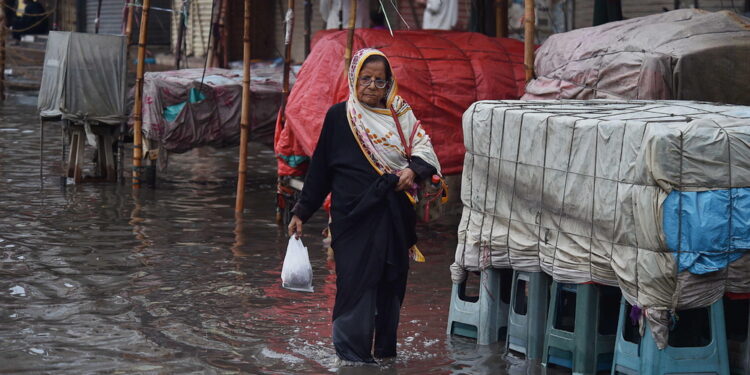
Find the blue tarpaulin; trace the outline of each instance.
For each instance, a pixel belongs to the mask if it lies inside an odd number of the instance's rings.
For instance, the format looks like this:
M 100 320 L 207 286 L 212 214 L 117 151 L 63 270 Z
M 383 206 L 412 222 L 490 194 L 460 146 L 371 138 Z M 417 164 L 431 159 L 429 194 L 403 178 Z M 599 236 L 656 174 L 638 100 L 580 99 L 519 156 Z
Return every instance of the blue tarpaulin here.
M 668 196 L 663 205 L 663 224 L 667 245 L 670 251 L 674 252 L 678 262 L 679 271 L 687 270 L 694 274 L 705 274 L 725 268 L 730 263 L 740 258 L 750 247 L 750 188 L 734 188 L 699 192 L 681 192 L 674 189 Z

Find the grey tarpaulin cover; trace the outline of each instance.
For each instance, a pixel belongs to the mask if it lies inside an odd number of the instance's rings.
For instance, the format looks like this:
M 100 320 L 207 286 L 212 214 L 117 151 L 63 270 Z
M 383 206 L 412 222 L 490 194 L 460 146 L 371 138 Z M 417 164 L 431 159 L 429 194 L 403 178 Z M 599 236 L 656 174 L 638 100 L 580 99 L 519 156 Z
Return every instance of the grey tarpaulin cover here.
M 202 146 L 226 147 L 239 145 L 243 71 L 214 68 L 210 68 L 205 71 L 201 69 L 186 69 L 145 73 L 143 90 L 143 133 L 146 138 L 158 142 L 160 147 L 167 151 L 178 153 Z M 254 63 L 251 70 L 251 88 L 250 135 L 251 139 L 271 144 L 273 138 L 274 124 L 280 106 L 282 95 L 282 67 L 265 63 Z M 290 84 L 294 83 L 294 77 L 290 75 Z M 130 124 L 134 123 L 131 115 Z
M 42 80 L 38 100 L 38 108 L 42 117 L 54 117 L 61 116 L 66 119 L 85 122 L 94 121 L 99 123 L 115 125 L 125 121 L 125 72 L 126 40 L 124 36 L 53 31 L 49 35 L 44 62 Z
M 747 88 L 750 76 L 750 19 L 725 11 L 713 13 L 695 9 L 682 9 L 553 35 L 536 51 L 535 64 L 536 78 L 528 83 L 524 99 L 668 99 L 695 100 L 750 105 L 750 92 Z
M 720 270 L 700 275 L 677 271 L 676 253 L 665 244 L 662 211 L 665 200 L 671 192 L 701 192 L 750 187 L 750 107 L 675 101 L 639 101 L 621 102 L 593 100 L 589 101 L 484 101 L 473 104 L 463 115 L 464 142 L 466 147 L 461 196 L 464 207 L 458 233 L 458 243 L 452 270 L 454 282 L 461 282 L 467 269 L 474 271 L 489 268 L 510 268 L 526 271 L 544 271 L 560 282 L 595 282 L 620 287 L 629 302 L 653 312 L 707 306 L 719 299 L 725 292 L 750 293 L 750 257 L 747 253 Z M 732 233 L 748 237 L 750 209 L 734 207 Z M 731 238 L 736 244 L 748 238 Z M 741 191 L 733 189 L 733 196 L 738 197 Z M 689 236 L 686 226 L 681 235 Z

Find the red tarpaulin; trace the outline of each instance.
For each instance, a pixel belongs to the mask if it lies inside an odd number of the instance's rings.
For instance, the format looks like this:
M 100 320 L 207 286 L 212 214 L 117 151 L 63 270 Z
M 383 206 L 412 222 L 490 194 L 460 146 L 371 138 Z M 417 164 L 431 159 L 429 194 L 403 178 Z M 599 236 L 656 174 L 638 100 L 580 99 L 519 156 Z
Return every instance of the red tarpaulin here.
M 396 31 L 394 37 L 384 30 L 357 29 L 355 33 L 354 51 L 367 47 L 380 49 L 388 56 L 399 87 L 399 94 L 409 103 L 429 134 L 445 174 L 456 174 L 462 171 L 465 150 L 463 143 L 461 119 L 464 111 L 477 100 L 500 99 L 518 99 L 524 94 L 523 43 L 513 39 L 491 38 L 478 33 L 437 31 Z M 279 160 L 279 176 L 303 175 L 304 161 L 314 150 L 325 115 L 330 106 L 347 99 L 348 91 L 343 62 L 347 31 L 324 31 L 317 34 L 313 49 L 303 65 L 289 99 L 286 110 L 286 122 L 283 128 L 278 123 L 275 140 L 275 150 Z

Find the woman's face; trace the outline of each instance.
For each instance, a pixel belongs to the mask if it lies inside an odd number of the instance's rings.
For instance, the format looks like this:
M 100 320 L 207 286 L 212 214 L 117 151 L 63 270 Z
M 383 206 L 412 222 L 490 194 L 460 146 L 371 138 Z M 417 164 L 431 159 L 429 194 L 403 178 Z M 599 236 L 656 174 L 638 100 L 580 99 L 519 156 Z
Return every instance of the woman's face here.
M 361 68 L 357 85 L 357 100 L 372 107 L 384 108 L 383 100 L 388 86 L 381 88 L 376 87 L 376 81 L 386 81 L 386 65 L 381 61 L 372 61 L 367 63 Z

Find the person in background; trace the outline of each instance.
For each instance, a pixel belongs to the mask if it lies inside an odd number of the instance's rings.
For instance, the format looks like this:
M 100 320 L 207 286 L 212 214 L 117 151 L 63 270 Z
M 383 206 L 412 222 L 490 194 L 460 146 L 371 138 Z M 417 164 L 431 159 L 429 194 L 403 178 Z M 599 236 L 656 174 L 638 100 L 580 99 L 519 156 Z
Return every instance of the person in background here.
M 425 7 L 422 29 L 430 29 L 451 30 L 457 25 L 458 19 L 458 0 L 417 0 L 417 2 Z
M 369 48 L 358 51 L 353 57 L 348 71 L 349 97 L 347 101 L 333 105 L 326 115 L 298 203 L 292 208 L 293 216 L 288 227 L 289 235 L 301 236 L 303 225 L 322 204 L 327 195 L 331 193 L 330 226 L 336 273 L 336 295 L 333 311 L 333 341 L 340 366 L 355 363 L 375 363 L 375 358 L 395 357 L 400 310 L 406 290 L 410 251 L 416 251 L 416 213 L 412 202 L 418 182 L 440 173 L 440 167 L 429 137 L 409 106 L 397 93 L 398 87 L 389 61 L 381 51 Z
M 23 0 L 25 4 L 24 12 L 22 16 L 15 19 L 13 26 L 13 38 L 18 41 L 20 40 L 22 35 L 30 35 L 47 34 L 49 31 L 49 24 L 48 17 L 42 4 L 35 0 Z
M 326 23 L 325 29 L 347 29 L 349 22 L 349 16 L 350 0 L 321 0 L 320 5 L 320 11 L 323 19 Z M 369 1 L 365 0 L 357 0 L 357 11 L 355 23 L 355 28 L 369 27 L 368 20 L 370 13 Z

